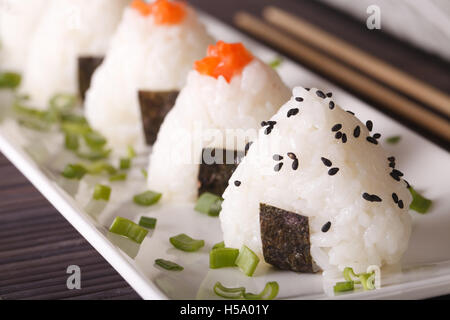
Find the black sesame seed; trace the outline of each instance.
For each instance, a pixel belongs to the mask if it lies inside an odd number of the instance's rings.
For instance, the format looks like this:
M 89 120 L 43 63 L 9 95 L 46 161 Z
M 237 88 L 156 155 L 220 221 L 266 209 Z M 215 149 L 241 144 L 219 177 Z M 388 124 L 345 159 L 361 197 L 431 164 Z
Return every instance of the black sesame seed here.
M 262 127 L 266 126 L 269 124 L 265 121 L 262 121 L 261 124 Z
M 330 92 L 325 95 L 330 98 L 334 95 Z
M 327 223 L 322 226 L 321 231 L 325 233 L 325 232 L 329 231 L 330 227 L 331 227 L 331 223 L 329 220 Z
M 381 135 L 380 133 L 377 133 L 373 135 L 373 138 L 378 139 L 382 136 Z
M 276 165 L 275 164 L 274 171 L 278 172 L 279 171 L 280 171 L 283 165 L 283 163 L 280 163 Z
M 400 171 L 396 169 L 395 169 L 391 172 L 397 176 L 402 177 L 404 174 Z
M 339 170 L 339 168 L 331 168 L 328 172 L 328 173 L 330 176 L 334 176 Z
M 299 102 L 301 102 L 305 100 L 301 97 L 296 97 L 295 100 Z
M 372 199 L 371 195 L 367 193 L 363 193 L 362 197 L 364 197 L 362 198 L 368 201 L 372 201 Z
M 283 160 L 283 156 L 276 154 L 274 155 L 273 156 L 273 160 L 278 161 L 279 161 Z
M 372 137 L 370 136 L 366 138 L 367 141 L 373 144 L 377 145 L 378 143 L 378 141 Z
M 372 195 L 371 198 L 372 196 L 372 201 L 375 202 L 382 202 L 382 199 L 376 195 Z
M 324 165 L 328 167 L 331 167 L 332 166 L 332 162 L 328 159 L 323 157 L 321 159 Z
M 271 126 L 270 126 L 266 128 L 264 132 L 264 134 L 269 135 L 272 131 L 273 127 Z
M 395 193 L 393 193 L 392 196 L 394 202 L 397 203 L 398 203 L 399 200 L 397 194 Z
M 347 142 L 347 137 L 345 133 L 342 135 L 342 142 L 345 143 Z
M 380 202 L 383 200 L 380 198 L 376 195 L 371 195 L 367 193 L 363 193 L 362 197 L 366 200 L 370 202 Z
M 326 96 L 321 90 L 317 90 L 316 93 L 317 96 L 324 99 L 326 98 Z
M 237 188 L 238 187 L 241 185 L 241 182 L 237 180 L 235 182 L 234 180 L 234 184 Z
M 391 171 L 390 175 L 394 180 L 399 181 L 400 181 L 400 178 L 392 172 Z
M 389 167 L 394 168 L 395 168 L 395 162 L 391 162 L 390 164 L 389 162 Z
M 286 154 L 288 155 L 288 157 L 293 160 L 297 159 L 297 157 L 294 153 L 290 152 Z
M 271 126 L 277 125 L 275 124 L 278 122 L 274 121 L 267 121 L 267 125 L 268 124 Z
M 305 88 L 306 91 L 310 91 L 310 88 Z
M 358 138 L 360 135 L 360 131 L 361 133 L 360 128 L 360 126 L 357 126 L 354 130 L 353 134 L 355 138 Z
M 292 168 L 293 170 L 297 170 L 299 165 L 299 163 L 298 159 L 295 159 L 292 164 Z
M 333 126 L 331 130 L 334 132 L 339 131 L 342 127 L 342 125 L 341 124 L 337 124 Z
M 332 101 L 330 101 L 329 104 L 329 109 L 331 109 L 331 110 L 335 108 L 335 103 Z
M 288 119 L 289 117 L 297 115 L 299 113 L 299 109 L 297 108 L 292 108 L 294 109 L 290 109 L 287 114 Z
M 349 110 L 346 111 L 346 112 L 352 115 L 355 115 L 355 113 Z
M 398 203 L 399 208 L 402 209 L 404 208 L 404 205 L 402 200 L 399 200 Z
M 369 131 L 372 131 L 373 127 L 373 122 L 370 120 L 369 119 L 366 123 L 366 127 L 367 127 Z
M 388 161 L 393 162 L 395 161 L 395 157 L 391 156 L 392 157 L 387 158 Z
M 342 132 L 338 131 L 335 135 L 336 140 L 337 139 L 341 139 L 342 137 Z

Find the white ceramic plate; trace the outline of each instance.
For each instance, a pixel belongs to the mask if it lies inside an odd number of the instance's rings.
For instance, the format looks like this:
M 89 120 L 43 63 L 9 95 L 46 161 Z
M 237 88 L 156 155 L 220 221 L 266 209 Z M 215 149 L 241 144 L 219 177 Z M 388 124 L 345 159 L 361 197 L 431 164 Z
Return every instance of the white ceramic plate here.
M 425 298 L 450 293 L 450 168 L 450 155 L 445 151 L 302 67 L 284 58 L 279 73 L 288 85 L 322 88 L 333 93 L 336 101 L 342 106 L 353 111 L 363 121 L 370 119 L 374 121 L 376 131 L 383 133 L 383 137 L 402 135 L 402 141 L 394 146 L 384 145 L 398 159 L 397 163 L 409 181 L 426 196 L 434 200 L 432 210 L 426 216 L 411 212 L 414 219 L 414 226 L 409 248 L 404 257 L 400 269 L 388 271 L 383 270 L 382 289 L 369 292 L 357 292 L 331 297 L 324 294 L 321 275 L 301 274 L 277 270 L 263 266 L 259 267 L 254 277 L 249 278 L 234 268 L 212 270 L 208 268 L 209 251 L 212 245 L 222 240 L 219 220 L 193 211 L 193 204 L 157 205 L 148 209 L 132 204 L 132 196 L 145 190 L 145 179 L 139 169 L 146 168 L 147 154 L 139 155 L 126 182 L 111 183 L 113 189 L 111 200 L 104 204 L 90 200 L 94 184 L 108 181 L 104 178 L 87 176 L 79 183 L 63 179 L 59 173 L 66 164 L 76 161 L 72 155 L 63 149 L 63 137 L 58 134 L 40 133 L 18 126 L 14 120 L 5 115 L 0 125 L 0 149 L 62 214 L 128 282 L 144 299 L 216 299 L 211 287 L 219 280 L 227 287 L 244 286 L 251 292 L 259 292 L 267 281 L 277 281 L 280 286 L 279 299 L 354 299 Z M 109 233 L 108 229 L 114 217 L 119 215 L 137 221 L 142 214 L 158 218 L 156 230 L 144 240 L 138 252 L 132 242 Z M 226 41 L 242 41 L 258 56 L 268 62 L 279 55 L 207 15 L 202 17 L 213 35 Z M 168 241 L 169 237 L 184 232 L 197 239 L 204 239 L 206 244 L 199 252 L 187 253 L 174 249 Z M 181 272 L 170 272 L 154 267 L 154 260 L 158 258 L 163 258 L 177 262 L 186 268 Z M 7 93 L 0 91 L 0 101 L 6 104 L 9 98 Z

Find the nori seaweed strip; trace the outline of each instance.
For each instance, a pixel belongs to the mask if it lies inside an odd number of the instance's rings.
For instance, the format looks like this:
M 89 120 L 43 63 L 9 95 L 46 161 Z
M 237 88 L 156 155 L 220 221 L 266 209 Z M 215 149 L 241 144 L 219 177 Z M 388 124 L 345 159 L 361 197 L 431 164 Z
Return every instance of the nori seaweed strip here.
M 261 235 L 264 259 L 268 263 L 282 270 L 288 270 L 305 273 L 313 273 L 319 271 L 310 253 L 310 243 L 309 218 L 298 214 L 280 209 L 266 204 L 260 203 L 260 219 Z
M 202 149 L 202 156 L 198 178 L 199 185 L 198 194 L 199 196 L 205 192 L 209 192 L 219 196 L 222 195 L 228 185 L 228 181 L 242 159 L 245 155 L 244 151 L 229 150 L 216 148 L 217 149 L 208 148 Z M 227 161 L 227 159 L 232 159 L 232 161 Z
M 146 91 L 140 90 L 138 94 L 142 119 L 144 132 L 147 145 L 153 145 L 156 140 L 160 127 L 165 117 L 173 107 L 180 91 Z
M 90 87 L 92 77 L 96 69 L 103 63 L 104 57 L 102 56 L 83 56 L 78 58 L 78 78 L 79 94 L 84 102 L 85 96 L 87 91 Z

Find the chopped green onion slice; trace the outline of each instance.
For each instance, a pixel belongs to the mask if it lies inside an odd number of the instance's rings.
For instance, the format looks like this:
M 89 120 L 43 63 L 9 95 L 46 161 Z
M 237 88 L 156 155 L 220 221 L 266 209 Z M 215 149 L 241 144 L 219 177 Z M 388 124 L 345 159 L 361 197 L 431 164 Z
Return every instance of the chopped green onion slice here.
M 47 112 L 45 111 L 27 107 L 23 105 L 16 101 L 13 105 L 13 111 L 19 114 L 35 118 L 40 118 L 38 119 L 44 120 L 46 116 Z
M 109 181 L 113 182 L 116 181 L 123 181 L 127 179 L 127 174 L 125 173 L 121 173 L 117 174 L 110 176 Z
M 349 291 L 353 291 L 354 289 L 354 282 L 352 281 L 346 281 L 344 282 L 337 282 L 335 286 L 334 287 L 334 292 L 336 293 Z
M 139 224 L 141 226 L 150 229 L 155 229 L 157 221 L 157 219 L 155 218 L 142 216 L 140 219 Z
M 359 278 L 364 290 L 371 290 L 375 289 L 374 281 L 375 279 L 375 274 L 373 273 L 365 273 L 359 275 Z
M 79 146 L 79 142 L 78 135 L 71 133 L 67 132 L 65 135 L 65 148 L 69 150 L 75 151 L 78 150 Z
M 89 152 L 77 152 L 77 156 L 80 158 L 92 161 L 96 161 L 104 159 L 109 157 L 111 150 L 109 149 L 107 150 L 92 150 Z
M 225 245 L 223 240 L 222 242 L 216 244 L 212 247 L 213 251 L 215 249 L 221 248 L 225 248 Z
M 424 197 L 414 190 L 412 186 L 408 188 L 413 198 L 413 200 L 411 204 L 410 205 L 410 209 L 422 214 L 424 214 L 428 212 L 432 204 L 432 201 Z
M 109 201 L 110 196 L 111 192 L 111 188 L 108 186 L 97 184 L 94 189 L 93 198 L 95 200 L 102 200 Z
M 220 213 L 223 200 L 222 198 L 211 193 L 207 192 L 204 192 L 199 198 L 194 209 L 199 212 L 208 214 L 210 216 L 218 216 Z
M 78 115 L 74 114 L 62 114 L 61 117 L 61 121 L 64 123 L 71 123 L 81 125 L 88 126 L 88 123 L 85 117 L 83 116 Z
M 189 252 L 193 252 L 198 250 L 204 246 L 204 240 L 196 240 L 192 238 L 185 234 L 180 234 L 178 235 L 170 238 L 170 243 L 176 248 L 180 250 Z
M 76 164 L 68 164 L 64 169 L 61 175 L 68 179 L 75 179 L 79 180 L 82 179 L 87 172 L 87 171 L 82 165 Z
M 346 282 L 341 282 L 336 284 L 335 289 L 335 292 L 341 292 L 336 290 L 347 291 L 353 290 L 355 284 L 362 284 L 364 290 L 371 290 L 375 289 L 375 280 L 376 276 L 375 271 L 366 273 L 356 274 L 351 267 L 346 267 L 343 272 L 343 275 Z M 349 282 L 351 284 L 351 290 Z
M 96 175 L 103 173 L 101 172 L 106 172 L 111 175 L 113 175 L 117 173 L 117 169 L 115 167 L 108 163 L 103 161 L 98 161 L 100 162 L 95 162 L 91 164 L 86 168 L 89 174 Z
M 21 81 L 21 75 L 17 73 L 9 72 L 3 72 L 5 73 L 0 73 L 0 88 L 3 88 L 14 89 L 20 85 Z
M 282 63 L 282 59 L 279 57 L 276 58 L 269 63 L 269 66 L 274 69 L 278 68 Z
M 133 147 L 132 146 L 128 146 L 128 158 L 130 158 L 131 159 L 136 157 L 136 153 Z
M 155 264 L 167 270 L 172 271 L 181 271 L 185 269 L 181 266 L 173 262 L 167 260 L 161 259 L 156 259 L 155 262 Z
M 347 281 L 353 281 L 357 283 L 359 283 L 358 279 L 357 281 L 359 275 L 355 274 L 353 269 L 349 267 L 345 267 L 343 273 L 344 279 Z
M 268 282 L 263 290 L 260 294 L 246 293 L 246 289 L 244 287 L 230 288 L 224 287 L 219 281 L 214 285 L 213 289 L 216 295 L 228 299 L 234 299 L 257 300 L 271 300 L 275 298 L 278 294 L 279 290 L 279 286 L 277 282 Z
M 386 138 L 386 142 L 389 144 L 396 144 L 401 140 L 401 136 L 394 136 Z
M 18 120 L 18 124 L 29 129 L 35 130 L 38 131 L 48 131 L 50 128 L 49 123 L 43 121 L 38 119 L 33 119 L 29 118 L 31 119 L 20 119 Z
M 92 131 L 92 130 L 86 123 L 78 122 L 66 121 L 61 124 L 61 128 L 63 131 L 67 133 L 67 132 L 75 134 L 84 135 Z
M 250 249 L 247 246 L 243 245 L 236 260 L 236 265 L 240 268 L 243 273 L 250 277 L 253 275 L 260 260 L 258 256 Z
M 77 99 L 78 98 L 74 95 L 68 94 L 56 94 L 51 98 L 49 102 L 50 108 L 57 109 L 55 110 L 62 111 L 71 109 L 76 105 Z
M 86 143 L 90 148 L 95 149 L 100 149 L 107 143 L 106 139 L 97 132 L 95 131 L 90 131 L 83 134 L 83 137 Z
M 160 199 L 162 195 L 163 194 L 152 191 L 147 191 L 143 193 L 135 196 L 134 197 L 133 199 L 135 203 L 141 206 L 150 206 L 156 204 Z
M 218 248 L 210 251 L 210 268 L 213 269 L 221 268 L 226 267 L 232 267 L 236 266 L 235 261 L 239 254 L 239 250 L 238 249 L 230 248 Z
M 144 239 L 148 233 L 147 229 L 143 228 L 131 221 L 127 219 L 120 217 L 116 217 L 112 225 L 111 226 L 109 231 L 116 234 L 124 236 L 132 240 L 137 243 L 141 244 Z
M 141 172 L 145 178 L 148 178 L 148 173 L 146 169 L 141 169 Z
M 124 158 L 120 159 L 120 169 L 125 170 L 130 168 L 131 166 L 131 159 L 127 158 Z
M 277 282 L 268 282 L 263 290 L 260 294 L 246 293 L 244 291 L 244 298 L 247 300 L 273 300 L 278 294 L 279 290 L 279 286 Z
M 224 287 L 220 282 L 216 282 L 216 283 L 213 288 L 214 292 L 219 296 L 228 299 L 242 299 L 246 290 L 244 287 L 230 288 Z

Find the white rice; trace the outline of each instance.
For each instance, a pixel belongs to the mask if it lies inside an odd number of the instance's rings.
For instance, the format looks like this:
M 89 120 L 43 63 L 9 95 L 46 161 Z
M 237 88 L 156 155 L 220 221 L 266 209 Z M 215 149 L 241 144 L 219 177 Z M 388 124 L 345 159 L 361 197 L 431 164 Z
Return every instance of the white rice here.
M 92 127 L 99 131 L 118 149 L 131 145 L 138 149 L 144 148 L 145 143 L 138 98 L 138 90 L 180 90 L 185 83 L 187 74 L 192 68 L 194 62 L 204 56 L 208 45 L 214 43 L 205 28 L 199 21 L 193 9 L 187 8 L 187 15 L 181 24 L 170 26 L 156 25 L 152 16 L 144 17 L 135 9 L 126 8 L 124 17 L 114 38 L 106 59 L 94 75 L 90 89 L 87 94 L 85 107 L 86 116 Z
M 229 84 L 223 77 L 215 78 L 203 75 L 194 70 L 189 75 L 187 84 L 181 92 L 174 107 L 167 116 L 161 127 L 150 158 L 150 163 L 148 171 L 148 184 L 150 189 L 163 193 L 163 200 L 182 201 L 196 201 L 198 187 L 197 182 L 202 148 L 209 147 L 244 150 L 246 142 L 245 136 L 237 141 L 234 140 L 242 133 L 255 136 L 262 120 L 270 118 L 278 109 L 280 105 L 289 99 L 290 91 L 283 83 L 275 71 L 258 59 L 254 59 L 251 63 L 244 68 L 241 75 L 233 77 Z
M 128 0 L 52 0 L 45 11 L 38 25 L 29 47 L 29 52 L 23 76 L 22 92 L 30 95 L 33 106 L 39 108 L 45 108 L 50 98 L 56 93 L 63 93 L 76 94 L 78 90 L 77 79 L 77 60 L 79 56 L 86 55 L 103 56 L 107 50 L 112 35 L 116 29 L 122 15 L 124 7 L 128 4 Z
M 404 180 L 396 181 L 390 176 L 391 170 L 388 165 L 387 155 L 381 146 L 370 143 L 365 139 L 371 134 L 363 123 L 337 106 L 332 111 L 329 107 L 330 98 L 320 99 L 316 94 L 316 89 L 306 90 L 300 87 L 294 89 L 293 96 L 271 120 L 277 122 L 271 134 L 264 134 L 264 129 L 260 130 L 258 138 L 234 173 L 224 194 L 224 201 L 220 218 L 226 246 L 238 248 L 245 244 L 262 257 L 262 250 L 259 215 L 259 204 L 264 203 L 309 217 L 312 257 L 323 270 L 330 270 L 351 267 L 357 272 L 366 272 L 367 267 L 373 265 L 393 264 L 399 261 L 408 245 L 411 229 L 411 220 L 408 209 L 412 199 Z M 344 143 L 336 138 L 331 129 L 335 124 L 342 124 L 341 132 L 346 134 L 348 141 Z M 328 158 L 339 171 L 333 177 L 328 174 L 329 168 L 322 163 L 321 157 Z M 362 198 L 363 193 L 376 194 L 383 202 L 370 202 Z M 292 169 L 292 160 L 287 155 L 288 151 L 293 153 L 300 159 L 297 171 Z M 273 159 L 274 154 L 283 155 L 283 167 L 276 173 L 273 167 L 280 162 Z M 402 201 L 405 209 L 400 209 L 391 196 L 395 192 Z M 299 108 L 299 114 L 288 118 L 286 113 L 293 108 Z M 361 135 L 356 139 L 353 134 L 355 126 L 361 126 Z M 325 233 L 320 230 L 329 220 L 332 227 Z M 241 184 L 238 188 L 231 181 L 240 180 Z M 305 100 L 299 103 L 293 97 L 300 97 Z
M 22 72 L 24 68 L 29 49 L 29 45 L 42 14 L 50 0 L 35 0 L 31 1 L 17 0 L 2 0 L 0 3 L 0 70 L 6 70 L 18 72 Z

